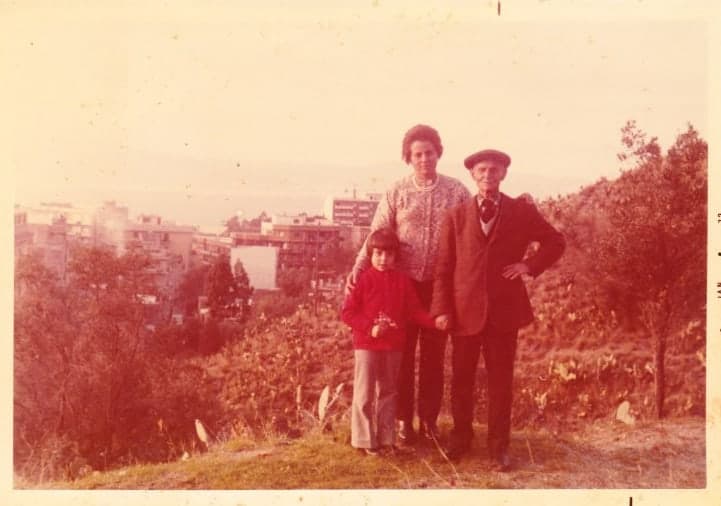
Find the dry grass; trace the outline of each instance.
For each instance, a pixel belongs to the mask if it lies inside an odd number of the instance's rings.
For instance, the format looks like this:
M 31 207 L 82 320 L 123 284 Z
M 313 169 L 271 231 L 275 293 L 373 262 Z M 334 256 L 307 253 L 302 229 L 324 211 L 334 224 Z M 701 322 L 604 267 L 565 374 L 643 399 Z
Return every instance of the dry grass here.
M 191 457 L 188 461 L 157 465 L 136 466 L 105 473 L 99 473 L 74 482 L 59 482 L 37 487 L 15 483 L 18 488 L 126 489 L 369 489 L 458 488 L 496 489 L 601 488 L 704 488 L 706 483 L 705 428 L 701 418 L 687 418 L 655 422 L 642 422 L 632 427 L 609 421 L 597 422 L 571 433 L 526 430 L 514 432 L 511 448 L 515 468 L 507 474 L 493 471 L 486 457 L 483 430 L 479 430 L 474 447 L 467 457 L 452 467 L 432 445 L 420 445 L 397 455 L 382 457 L 365 457 L 349 446 L 344 435 L 314 433 L 294 441 L 276 441 L 273 446 L 224 447 Z M 445 419 L 442 429 L 449 429 Z

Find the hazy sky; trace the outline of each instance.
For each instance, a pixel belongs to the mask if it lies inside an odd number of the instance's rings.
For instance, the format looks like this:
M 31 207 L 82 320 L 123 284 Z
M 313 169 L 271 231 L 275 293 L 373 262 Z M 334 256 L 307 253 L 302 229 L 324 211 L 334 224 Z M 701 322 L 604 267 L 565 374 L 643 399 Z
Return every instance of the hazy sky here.
M 112 2 L 54 8 L 45 3 L 6 2 L 0 7 L 3 79 L 9 88 L 10 161 L 15 173 L 15 202 L 27 204 L 48 200 L 90 203 L 113 197 L 130 206 L 131 213 L 154 211 L 183 223 L 207 225 L 216 223 L 239 210 L 250 216 L 261 211 L 321 211 L 324 196 L 352 189 L 380 191 L 411 170 L 399 160 L 402 134 L 415 123 L 427 123 L 439 129 L 446 149 L 438 169 L 472 186 L 461 160 L 479 148 L 492 147 L 505 150 L 514 158 L 504 190 L 511 194 L 530 192 L 539 197 L 571 192 L 602 177 L 617 176 L 620 129 L 629 118 L 667 147 L 689 122 L 707 137 L 708 16 L 712 2 L 637 2 L 609 0 L 605 2 L 505 0 L 497 17 L 495 1 L 407 2 L 376 1 L 345 2 L 346 8 L 333 7 L 337 2 L 274 2 L 205 2 L 203 8 L 177 1 L 150 8 Z

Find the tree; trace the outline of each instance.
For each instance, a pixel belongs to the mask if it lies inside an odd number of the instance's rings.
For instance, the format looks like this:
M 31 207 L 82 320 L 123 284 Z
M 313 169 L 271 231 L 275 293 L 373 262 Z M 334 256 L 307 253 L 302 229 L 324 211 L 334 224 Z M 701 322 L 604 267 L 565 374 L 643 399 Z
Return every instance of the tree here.
M 16 302 L 15 322 L 16 405 L 20 407 L 16 415 L 17 434 L 25 441 L 40 441 L 48 432 L 79 443 L 77 452 L 95 456 L 94 467 L 103 466 L 123 449 L 123 433 L 136 413 L 134 408 L 143 397 L 145 376 L 141 353 L 146 333 L 144 326 L 146 316 L 142 295 L 152 293 L 153 288 L 148 271 L 150 259 L 133 251 L 117 258 L 111 250 L 102 248 L 76 248 L 72 252 L 68 268 L 68 284 L 62 285 L 49 276 L 43 266 L 31 258 L 20 260 L 17 271 L 18 282 L 24 286 L 23 294 Z
M 318 269 L 328 272 L 334 275 L 342 275 L 346 274 L 351 270 L 357 251 L 347 246 L 343 246 L 338 240 L 321 245 L 318 261 Z
M 620 160 L 635 161 L 635 168 L 623 172 L 609 196 L 604 210 L 609 223 L 599 238 L 596 251 L 599 288 L 608 298 L 613 291 L 626 293 L 623 307 L 618 304 L 617 309 L 635 317 L 654 340 L 656 414 L 660 419 L 664 414 L 665 390 L 665 358 L 668 338 L 675 325 L 703 306 L 705 290 L 707 145 L 690 125 L 663 157 L 655 138 L 649 139 L 630 121 L 622 131 L 622 142 L 629 152 L 619 155 Z
M 243 320 L 245 319 L 248 313 L 249 300 L 254 290 L 250 283 L 249 277 L 241 261 L 237 259 L 233 267 L 233 271 L 236 285 L 236 297 L 240 302 L 240 309 Z
M 310 283 L 313 277 L 313 273 L 310 269 L 304 268 L 289 268 L 278 272 L 277 277 L 277 284 L 284 294 L 290 297 L 298 297 L 308 292 L 310 288 Z
M 225 223 L 225 229 L 224 234 L 227 235 L 232 232 L 241 232 L 242 228 L 241 222 L 238 215 L 232 215 Z
M 224 222 L 225 228 L 223 235 L 229 235 L 233 232 L 260 232 L 262 222 L 269 220 L 269 216 L 263 211 L 256 217 L 250 220 L 244 219 L 241 220 L 237 214 L 230 217 Z
M 206 294 L 208 298 L 208 303 L 211 312 L 211 316 L 218 317 L 225 315 L 228 307 L 233 303 L 238 293 L 238 287 L 234 276 L 231 269 L 228 255 L 222 254 L 217 257 L 208 272 L 206 279 Z
M 14 453 L 16 469 L 21 474 L 44 478 L 61 477 L 66 468 L 81 459 L 98 470 L 128 459 L 155 460 L 166 458 L 172 451 L 165 440 L 158 437 L 157 422 L 161 419 L 165 436 L 169 436 L 168 428 L 172 429 L 174 438 L 192 424 L 192 416 L 203 416 L 215 409 L 215 400 L 200 393 L 201 373 L 166 356 L 167 352 L 155 342 L 155 336 L 144 327 L 148 317 L 143 295 L 154 294 L 150 259 L 136 250 L 117 257 L 110 249 L 78 247 L 71 251 L 67 280 L 64 284 L 44 266 L 40 258 L 31 255 L 18 258 L 15 274 L 16 283 L 14 353 Z
M 224 344 L 220 329 L 216 319 L 211 318 L 202 326 L 198 340 L 198 351 L 204 355 L 209 355 L 218 352 Z
M 194 314 L 197 310 L 197 305 L 198 297 L 204 294 L 206 289 L 205 285 L 210 266 L 203 264 L 187 271 L 180 284 L 176 296 L 176 301 L 183 310 L 185 316 L 188 317 Z
M 68 409 L 67 393 L 70 374 L 73 330 L 66 316 L 71 303 L 55 274 L 44 266 L 39 255 L 33 254 L 19 257 L 16 265 L 15 276 L 16 292 L 14 314 L 14 372 L 15 376 L 14 393 L 14 425 L 15 439 L 30 441 L 26 446 L 14 445 L 15 458 L 22 461 L 23 452 L 33 451 L 32 445 L 46 436 L 47 432 L 63 431 L 66 425 L 66 413 Z M 46 371 L 55 371 L 50 376 Z

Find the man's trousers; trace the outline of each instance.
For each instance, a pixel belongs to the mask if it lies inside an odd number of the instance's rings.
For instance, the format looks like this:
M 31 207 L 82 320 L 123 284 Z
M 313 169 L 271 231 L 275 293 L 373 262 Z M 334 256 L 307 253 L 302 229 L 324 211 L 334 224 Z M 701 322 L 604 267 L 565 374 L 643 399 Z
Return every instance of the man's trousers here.
M 452 436 L 457 444 L 468 445 L 473 435 L 472 427 L 474 402 L 474 386 L 479 355 L 483 352 L 487 376 L 488 402 L 488 433 L 487 440 L 489 453 L 493 458 L 508 448 L 510 438 L 513 373 L 518 330 L 500 331 L 487 326 L 481 333 L 469 336 L 453 336 L 451 400 L 454 427 Z

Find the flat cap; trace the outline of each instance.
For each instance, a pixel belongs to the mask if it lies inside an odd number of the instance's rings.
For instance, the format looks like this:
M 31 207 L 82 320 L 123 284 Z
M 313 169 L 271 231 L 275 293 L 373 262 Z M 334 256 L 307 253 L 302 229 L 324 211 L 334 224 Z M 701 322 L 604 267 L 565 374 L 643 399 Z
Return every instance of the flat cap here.
M 469 156 L 464 160 L 464 164 L 467 169 L 470 169 L 479 162 L 485 160 L 492 160 L 499 163 L 506 168 L 510 165 L 511 161 L 510 156 L 503 152 L 492 149 L 486 149 L 477 152 Z

